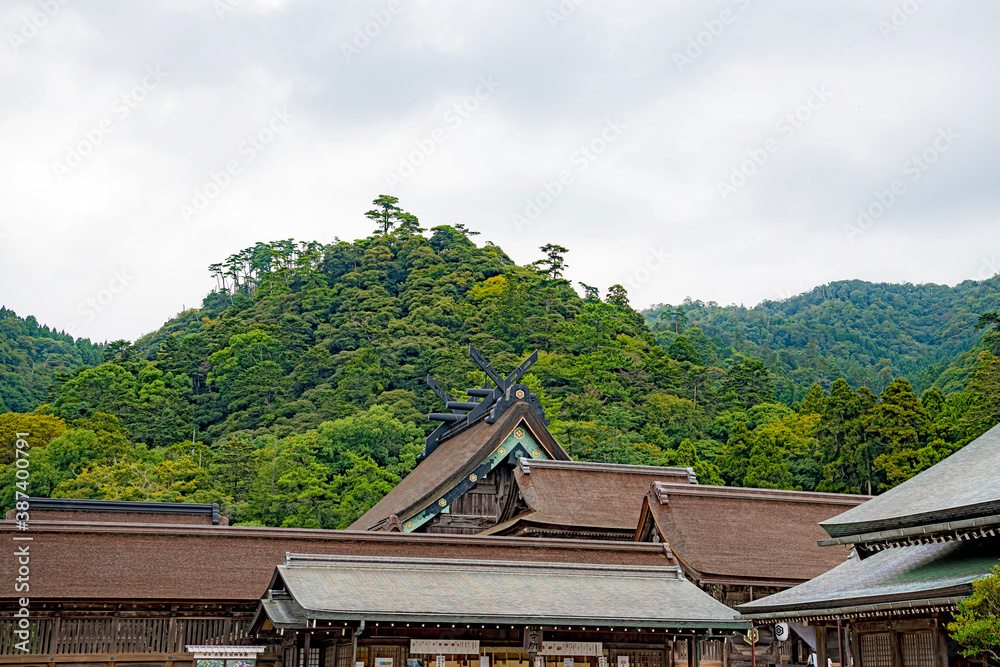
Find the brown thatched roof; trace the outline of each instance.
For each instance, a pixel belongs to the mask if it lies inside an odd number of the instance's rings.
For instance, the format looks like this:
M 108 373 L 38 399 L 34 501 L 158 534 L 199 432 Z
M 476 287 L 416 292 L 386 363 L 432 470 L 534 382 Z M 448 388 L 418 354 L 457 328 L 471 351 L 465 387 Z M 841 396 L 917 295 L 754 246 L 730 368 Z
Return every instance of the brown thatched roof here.
M 826 536 L 818 523 L 869 500 L 869 496 L 730 487 L 676 484 L 658 482 L 653 484 L 642 503 L 641 515 L 635 538 L 641 540 L 649 539 L 654 530 L 668 545 L 691 577 L 698 580 L 739 583 L 787 585 L 807 580 L 829 570 L 845 561 L 850 550 L 845 547 L 819 547 L 816 542 Z
M 687 468 L 679 468 L 567 461 L 527 461 L 522 459 L 513 476 L 529 511 L 496 526 L 483 534 L 520 534 L 533 531 L 569 533 L 578 532 L 602 533 L 630 539 L 635 529 L 641 500 L 654 480 L 671 479 L 688 483 L 696 482 L 693 471 Z
M 668 559 L 661 545 L 571 540 L 542 540 L 522 538 L 278 528 L 31 521 L 30 542 L 13 542 L 18 545 L 30 544 L 32 600 L 108 600 L 253 602 L 263 594 L 276 566 L 284 561 L 287 552 L 367 557 L 447 558 L 659 566 L 676 565 Z M 0 560 L 0 575 L 12 582 L 16 576 L 17 558 Z M 24 537 L 14 522 L 0 520 L 0 535 L 10 543 L 11 535 Z M 14 596 L 12 587 L 2 597 Z

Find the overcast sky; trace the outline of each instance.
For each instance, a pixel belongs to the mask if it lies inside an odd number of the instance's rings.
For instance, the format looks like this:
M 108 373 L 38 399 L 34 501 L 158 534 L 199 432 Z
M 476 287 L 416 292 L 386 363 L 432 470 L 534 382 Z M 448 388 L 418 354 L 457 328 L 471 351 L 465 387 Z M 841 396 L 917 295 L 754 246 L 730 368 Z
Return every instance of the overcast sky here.
M 258 241 L 356 239 L 372 231 L 363 213 L 379 193 L 392 194 L 427 227 L 464 222 L 523 264 L 539 258 L 543 243 L 568 246 L 569 278 L 601 287 L 623 282 L 635 307 L 692 299 L 751 305 L 843 279 L 948 283 L 990 277 L 1000 270 L 1000 85 L 1000 4 L 990 0 L 693 1 L 511 0 L 364 1 L 228 0 L 116 2 L 41 0 L 0 4 L 0 304 L 95 341 L 140 337 L 186 307 L 197 306 L 213 284 L 206 266 Z

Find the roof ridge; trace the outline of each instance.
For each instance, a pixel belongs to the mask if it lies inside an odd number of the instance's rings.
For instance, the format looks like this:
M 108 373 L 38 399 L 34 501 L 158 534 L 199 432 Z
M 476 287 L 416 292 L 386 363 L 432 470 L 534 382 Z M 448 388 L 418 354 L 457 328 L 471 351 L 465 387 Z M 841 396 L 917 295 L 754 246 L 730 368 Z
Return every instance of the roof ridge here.
M 527 463 L 530 470 L 543 469 L 583 470 L 595 472 L 610 472 L 657 475 L 672 477 L 683 477 L 689 481 L 685 486 L 698 484 L 693 468 L 671 467 L 578 461 L 571 461 L 535 459 Z M 522 466 L 526 463 L 521 458 Z
M 330 567 L 338 565 L 351 565 L 357 567 L 368 567 L 378 569 L 396 569 L 402 565 L 427 567 L 442 570 L 487 569 L 491 571 L 504 570 L 535 570 L 572 572 L 577 571 L 597 571 L 612 573 L 616 576 L 627 576 L 638 574 L 645 576 L 656 575 L 668 575 L 672 578 L 682 578 L 681 569 L 676 565 L 655 566 L 532 561 L 516 561 L 469 559 L 425 558 L 382 556 L 333 555 L 319 554 L 302 554 L 286 552 L 283 567 L 293 569 L 297 567 Z
M 489 546 L 493 547 L 551 549 L 581 551 L 656 551 L 656 545 L 618 541 L 563 538 L 552 538 L 541 542 L 534 538 L 513 536 L 448 534 L 440 533 L 403 533 L 357 530 L 243 526 L 220 526 L 192 524 L 134 524 L 117 522 L 31 520 L 31 531 L 59 533 L 106 534 L 139 534 L 173 536 L 245 539 L 269 538 L 276 539 L 299 539 L 334 542 L 399 542 L 405 544 L 421 543 L 440 544 L 444 546 Z M 15 520 L 0 520 L 0 533 L 17 532 Z
M 826 504 L 858 505 L 869 500 L 870 496 L 821 492 L 743 487 L 734 487 L 655 481 L 651 483 L 650 490 L 662 505 L 668 504 L 668 496 L 672 494 L 679 495 L 741 499 L 753 499 L 792 502 L 820 502 Z

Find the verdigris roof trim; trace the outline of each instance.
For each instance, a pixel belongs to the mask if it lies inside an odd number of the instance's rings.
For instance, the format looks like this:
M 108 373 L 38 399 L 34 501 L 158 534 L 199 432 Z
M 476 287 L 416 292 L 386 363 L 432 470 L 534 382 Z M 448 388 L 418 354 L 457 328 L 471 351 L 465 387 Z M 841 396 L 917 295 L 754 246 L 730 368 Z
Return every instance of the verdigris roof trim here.
M 275 628 L 282 629 L 291 629 L 305 627 L 307 623 L 307 618 L 300 605 L 290 598 L 278 598 L 268 599 L 261 599 L 261 605 L 251 625 L 255 625 L 261 609 L 271 621 Z
M 1000 514 L 979 518 L 900 529 L 891 530 L 819 540 L 818 546 L 828 546 L 848 544 L 863 544 L 872 551 L 935 542 L 943 542 L 974 538 L 992 537 L 998 535 L 996 526 L 1000 526 Z
M 678 567 L 660 567 L 380 557 L 368 558 L 287 554 L 285 563 L 277 567 L 271 590 L 284 589 L 300 609 L 306 623 L 314 620 L 443 622 L 602 626 L 627 625 L 646 627 L 739 629 L 747 627 L 732 611 L 685 579 Z M 297 613 L 286 609 L 273 609 L 283 619 Z
M 997 425 L 975 440 L 937 464 L 881 495 L 820 524 L 832 538 L 851 536 L 980 518 L 1000 514 L 1000 425 Z
M 742 614 L 742 618 L 749 620 L 770 620 L 789 619 L 818 620 L 822 618 L 839 617 L 856 617 L 874 615 L 884 612 L 891 612 L 895 615 L 907 612 L 920 613 L 935 609 L 952 610 L 965 596 L 950 597 L 875 604 L 860 605 L 834 608 L 821 608 L 809 610 L 762 613 L 750 613 Z
M 819 576 L 792 588 L 738 607 L 742 614 L 771 614 L 777 612 L 796 612 L 800 616 L 813 615 L 819 610 L 842 610 L 869 605 L 896 604 L 905 607 L 921 600 L 965 597 L 971 592 L 971 583 L 989 572 L 1000 560 L 1000 539 L 988 538 L 982 540 L 927 544 L 880 551 L 863 560 L 855 557 Z

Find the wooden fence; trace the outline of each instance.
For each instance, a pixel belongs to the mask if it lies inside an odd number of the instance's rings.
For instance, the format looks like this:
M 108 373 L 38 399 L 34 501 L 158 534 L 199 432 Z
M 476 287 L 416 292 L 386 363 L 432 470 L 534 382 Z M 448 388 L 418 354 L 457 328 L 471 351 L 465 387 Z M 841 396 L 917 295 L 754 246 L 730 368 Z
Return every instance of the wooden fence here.
M 60 618 L 29 619 L 28 624 L 29 637 L 26 641 L 14 634 L 14 629 L 21 629 L 18 619 L 0 618 L 0 655 L 55 654 L 163 653 L 186 652 L 185 645 L 210 645 L 238 643 L 247 633 L 248 620 L 227 618 L 120 618 L 76 619 Z

